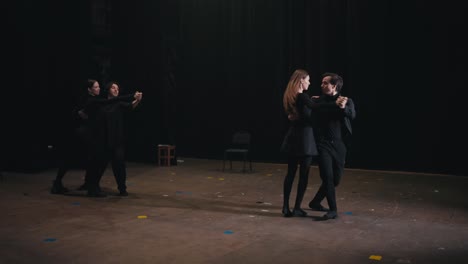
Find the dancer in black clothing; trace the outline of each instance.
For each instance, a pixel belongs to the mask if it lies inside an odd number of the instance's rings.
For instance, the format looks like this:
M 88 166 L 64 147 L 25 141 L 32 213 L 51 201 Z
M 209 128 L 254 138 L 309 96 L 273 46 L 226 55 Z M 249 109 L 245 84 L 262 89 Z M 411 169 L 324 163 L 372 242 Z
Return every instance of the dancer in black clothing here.
M 126 169 L 124 153 L 124 116 L 125 112 L 134 109 L 140 102 L 142 98 L 142 92 L 135 92 L 135 99 L 132 103 L 117 101 L 106 105 L 99 109 L 97 116 L 99 121 L 96 132 L 96 137 L 102 140 L 97 146 L 97 160 L 99 169 L 98 170 L 95 185 L 99 186 L 99 182 L 108 164 L 109 160 L 111 160 L 112 168 L 118 187 L 120 197 L 128 195 L 126 183 Z M 108 95 L 108 100 L 118 97 L 120 88 L 116 82 L 111 82 L 107 85 Z M 92 192 L 88 194 L 93 195 Z
M 347 147 L 352 132 L 351 121 L 355 118 L 356 114 L 353 101 L 349 98 L 340 96 L 340 94 L 343 83 L 342 77 L 334 73 L 324 73 L 321 86 L 322 90 L 322 95 L 317 99 L 312 99 L 317 103 L 338 103 L 339 109 L 328 109 L 324 108 L 318 109 L 317 114 L 316 138 L 319 155 L 319 170 L 322 183 L 314 198 L 309 202 L 309 207 L 314 210 L 323 211 L 328 210 L 321 205 L 321 201 L 326 197 L 330 208 L 328 212 L 323 216 L 323 220 L 333 219 L 338 217 L 336 200 L 335 187 L 339 184 L 343 174 Z
M 307 213 L 301 209 L 301 204 L 308 184 L 309 170 L 312 158 L 318 154 L 317 148 L 315 142 L 314 132 L 312 126 L 312 113 L 320 108 L 328 108 L 333 109 L 338 107 L 335 102 L 329 103 L 314 103 L 307 94 L 302 92 L 307 90 L 310 84 L 308 73 L 304 70 L 298 69 L 292 74 L 284 94 L 283 100 L 284 108 L 288 116 L 291 120 L 289 129 L 284 139 L 281 150 L 287 153 L 288 157 L 288 171 L 284 180 L 283 191 L 283 206 L 282 213 L 284 217 L 297 216 L 305 217 Z M 298 164 L 299 164 L 299 181 L 295 203 L 292 213 L 289 207 L 289 199 Z
M 62 180 L 67 171 L 72 167 L 74 160 L 73 152 L 85 153 L 86 157 L 86 162 L 85 166 L 86 170 L 85 179 L 85 184 L 79 188 L 85 190 L 92 180 L 91 178 L 96 177 L 98 169 L 97 163 L 94 161 L 96 156 L 96 149 L 94 146 L 98 143 L 95 139 L 94 133 L 97 121 L 96 115 L 99 109 L 108 104 L 115 102 L 123 102 L 130 101 L 136 98 L 136 94 L 124 96 L 116 97 L 110 100 L 105 98 L 99 98 L 100 88 L 98 81 L 91 79 L 87 79 L 87 88 L 88 92 L 86 96 L 73 111 L 73 115 L 76 125 L 71 134 L 60 148 L 61 152 L 57 174 L 51 189 L 51 194 L 62 194 L 68 192 L 68 189 L 63 186 Z M 79 148 L 83 148 L 80 152 Z
M 91 79 L 87 79 L 87 95 L 86 99 L 81 101 L 76 108 L 72 111 L 72 115 L 74 126 L 71 132 L 67 135 L 65 140 L 59 148 L 60 152 L 58 170 L 50 192 L 53 194 L 62 194 L 68 192 L 68 189 L 63 186 L 62 180 L 67 171 L 71 168 L 74 161 L 74 157 L 72 154 L 77 151 L 81 153 L 89 154 L 90 133 L 88 125 L 88 115 L 83 110 L 85 106 L 90 100 L 90 98 L 97 98 L 100 93 L 100 87 L 98 81 Z M 86 174 L 85 178 L 89 178 L 89 165 L 88 167 L 89 156 L 88 155 L 86 166 Z M 84 148 L 78 151 L 76 148 Z

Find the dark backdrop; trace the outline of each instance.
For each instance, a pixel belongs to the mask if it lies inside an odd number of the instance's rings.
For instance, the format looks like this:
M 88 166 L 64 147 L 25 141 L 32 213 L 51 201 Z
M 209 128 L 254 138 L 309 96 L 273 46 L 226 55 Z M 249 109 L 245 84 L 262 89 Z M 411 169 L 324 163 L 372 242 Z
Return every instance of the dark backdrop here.
M 177 0 L 132 1 L 88 0 L 77 3 L 43 2 L 24 0 L 8 4 L 6 54 L 7 76 L 3 89 L 2 126 L 7 135 L 3 137 L 4 168 L 46 167 L 53 159 L 49 145 L 58 145 L 75 97 L 84 90 L 82 83 L 85 78 L 97 78 L 103 84 L 111 79 L 119 80 L 125 92 L 144 91 L 144 101 L 128 118 L 128 160 L 155 162 L 157 143 L 176 143 L 179 156 L 221 159 L 224 148 L 234 130 L 245 129 L 252 133 L 253 161 L 285 162 L 279 148 L 288 124 L 282 106 L 282 95 L 290 75 L 297 68 L 305 68 L 311 75 L 310 94 L 319 94 L 320 74 L 327 71 L 337 72 L 344 77 L 343 94 L 354 99 L 357 112 L 352 146 L 347 167 L 358 168 L 418 171 L 468 175 L 464 153 L 468 146 L 466 123 L 466 40 L 466 9 L 460 1 L 431 2 L 414 0 L 401 2 L 390 1 L 300 0 Z

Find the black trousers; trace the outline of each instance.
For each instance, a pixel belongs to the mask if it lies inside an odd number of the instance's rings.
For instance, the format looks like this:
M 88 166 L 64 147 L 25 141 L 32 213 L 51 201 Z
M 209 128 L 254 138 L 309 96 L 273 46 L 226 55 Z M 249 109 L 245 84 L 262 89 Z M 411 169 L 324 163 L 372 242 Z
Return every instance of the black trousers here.
M 56 181 L 61 181 L 69 169 L 73 167 L 77 162 L 77 158 L 85 162 L 86 174 L 85 178 L 89 178 L 89 166 L 91 157 L 90 152 L 90 147 L 91 143 L 90 134 L 86 127 L 80 127 L 73 130 L 60 145 L 59 149 L 58 169 L 56 177 Z M 76 153 L 78 153 L 79 157 L 76 157 Z
M 118 187 L 118 191 L 126 191 L 127 188 L 126 183 L 126 169 L 124 148 L 122 144 L 117 146 L 107 147 L 98 151 L 97 158 L 93 165 L 92 169 L 95 174 L 92 180 L 89 180 L 94 188 L 99 188 L 99 183 L 104 173 L 110 160 L 115 179 Z
M 297 170 L 299 164 L 299 180 L 296 198 L 294 208 L 300 209 L 302 201 L 307 187 L 310 167 L 312 160 L 312 156 L 301 156 L 303 157 L 290 156 L 288 159 L 288 171 L 286 176 L 284 180 L 283 189 L 283 208 L 289 209 L 289 201 L 293 183 Z
M 342 140 L 320 140 L 317 145 L 319 153 L 319 160 L 318 160 L 320 175 L 322 183 L 311 203 L 318 204 L 325 198 L 326 198 L 331 211 L 337 211 L 335 187 L 339 186 L 344 170 L 346 151 L 346 147 Z

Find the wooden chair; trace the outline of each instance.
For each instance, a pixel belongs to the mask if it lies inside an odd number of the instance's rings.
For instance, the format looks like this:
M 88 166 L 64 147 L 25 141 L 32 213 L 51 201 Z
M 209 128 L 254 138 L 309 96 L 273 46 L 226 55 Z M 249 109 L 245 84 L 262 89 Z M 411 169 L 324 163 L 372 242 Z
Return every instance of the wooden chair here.
M 175 158 L 175 151 L 176 147 L 174 145 L 160 144 L 158 146 L 158 165 L 161 166 L 171 166 L 171 160 Z

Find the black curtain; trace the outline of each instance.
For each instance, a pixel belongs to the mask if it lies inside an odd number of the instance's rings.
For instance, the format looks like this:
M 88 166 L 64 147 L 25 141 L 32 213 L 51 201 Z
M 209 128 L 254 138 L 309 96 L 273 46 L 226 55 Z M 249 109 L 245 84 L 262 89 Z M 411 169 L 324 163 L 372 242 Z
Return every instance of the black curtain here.
M 467 147 L 466 130 L 463 125 L 465 117 L 464 98 L 466 87 L 462 74 L 466 71 L 466 41 L 462 38 L 466 27 L 465 9 L 462 4 L 452 1 L 443 4 L 414 1 L 399 3 L 392 1 L 199 1 L 179 1 L 179 35 L 183 43 L 179 92 L 183 94 L 178 105 L 179 150 L 188 155 L 220 158 L 224 146 L 235 129 L 249 129 L 253 135 L 255 159 L 261 161 L 284 161 L 278 150 L 287 125 L 281 104 L 282 94 L 292 70 L 303 67 L 311 73 L 311 94 L 319 94 L 320 74 L 327 71 L 337 72 L 344 77 L 343 94 L 354 98 L 358 115 L 354 123 L 355 134 L 348 162 L 348 167 L 466 174 L 463 157 L 456 152 Z
M 320 93 L 320 74 L 327 71 L 336 72 L 344 77 L 343 94 L 354 99 L 357 111 L 352 146 L 349 152 L 348 167 L 361 168 L 468 174 L 463 155 L 457 153 L 468 148 L 467 131 L 464 125 L 467 111 L 465 106 L 466 84 L 464 76 L 466 69 L 466 9 L 462 2 L 450 1 L 435 3 L 419 0 L 404 1 L 293 0 L 189 0 L 128 1 L 110 0 L 112 33 L 105 45 L 111 63 L 108 78 L 120 81 L 125 92 L 144 91 L 143 103 L 128 118 L 128 160 L 155 162 L 157 143 L 176 143 L 179 156 L 221 159 L 223 150 L 235 130 L 246 129 L 252 133 L 253 160 L 269 162 L 285 162 L 279 148 L 288 123 L 282 107 L 282 95 L 291 73 L 299 67 L 309 71 L 311 79 L 310 95 Z M 25 108 L 37 109 L 36 101 L 62 102 L 46 111 L 46 119 L 37 111 L 31 116 L 13 114 L 3 122 L 9 124 L 11 135 L 27 138 L 30 128 L 41 127 L 42 138 L 53 134 L 56 110 L 64 108 L 63 99 L 73 95 L 75 80 L 97 74 L 90 54 L 100 53 L 93 48 L 99 40 L 91 37 L 95 26 L 89 23 L 93 16 L 86 7 L 99 0 L 70 5 L 55 3 L 46 5 L 26 0 L 14 5 L 11 19 L 17 23 L 8 26 L 12 35 L 18 37 L 7 60 L 20 71 L 10 75 L 14 80 L 8 85 L 17 85 L 23 92 L 36 95 L 34 100 L 24 99 Z M 32 10 L 41 10 L 49 16 L 45 19 Z M 17 126 L 27 132 L 18 133 Z
M 93 41 L 89 38 L 90 26 L 87 8 L 90 2 L 83 1 L 72 3 L 46 1 L 42 2 L 23 0 L 8 3 L 5 8 L 7 19 L 5 25 L 5 40 L 3 63 L 4 80 L 2 90 L 2 129 L 1 150 L 2 154 L 1 169 L 6 170 L 12 170 L 33 171 L 53 165 L 54 148 L 59 144 L 68 124 L 76 97 L 87 73 L 89 44 Z

